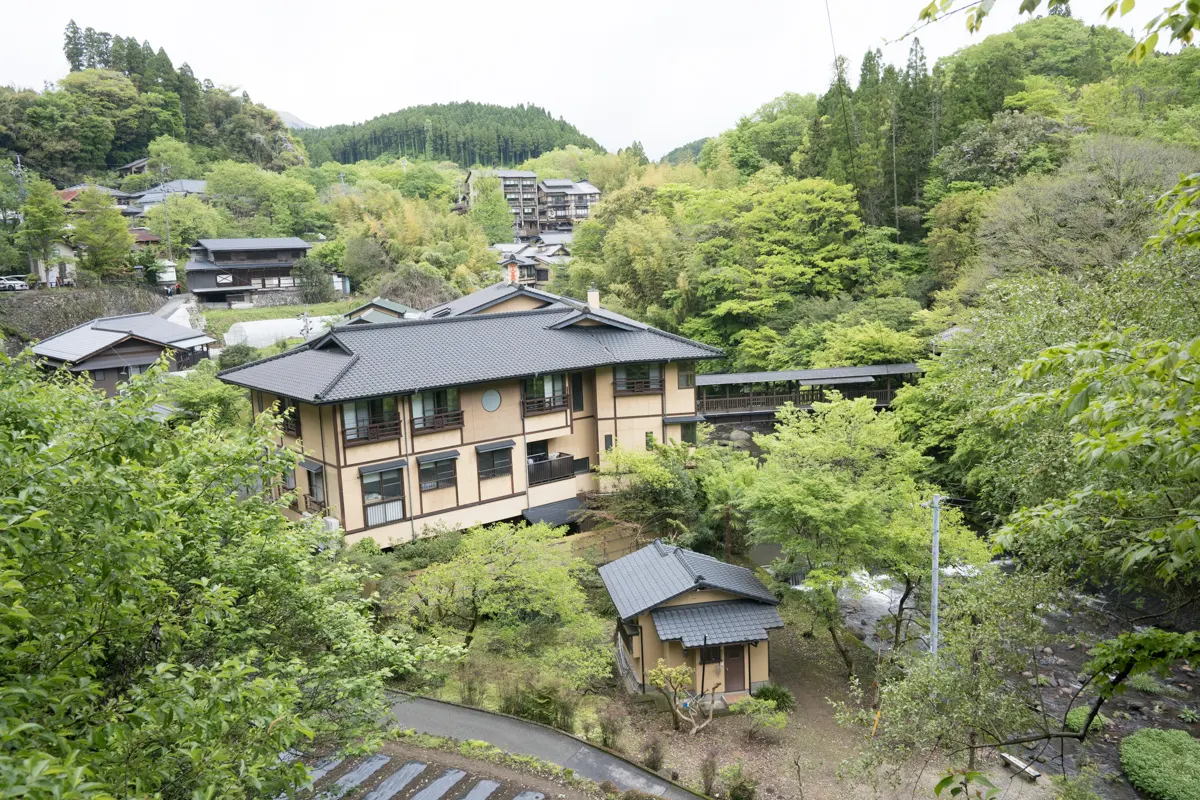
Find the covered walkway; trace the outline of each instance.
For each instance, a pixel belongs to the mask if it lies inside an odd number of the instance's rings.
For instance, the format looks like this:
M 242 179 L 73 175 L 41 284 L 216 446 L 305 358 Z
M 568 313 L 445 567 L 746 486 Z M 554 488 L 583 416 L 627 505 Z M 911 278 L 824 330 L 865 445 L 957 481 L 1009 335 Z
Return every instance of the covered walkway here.
M 923 370 L 915 363 L 866 366 L 768 372 L 710 374 L 697 376 L 697 413 L 708 418 L 768 416 L 773 415 L 778 407 L 790 402 L 800 408 L 811 408 L 814 402 L 826 402 L 829 390 L 836 390 L 845 398 L 871 397 L 878 407 L 889 407 L 898 388 L 916 378 Z

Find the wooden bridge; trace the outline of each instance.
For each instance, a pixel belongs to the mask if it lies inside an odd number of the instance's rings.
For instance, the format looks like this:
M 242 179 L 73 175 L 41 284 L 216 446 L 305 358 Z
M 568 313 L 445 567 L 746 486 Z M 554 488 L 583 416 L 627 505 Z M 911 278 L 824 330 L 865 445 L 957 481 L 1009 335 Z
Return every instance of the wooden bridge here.
M 888 407 L 894 398 L 896 390 L 915 379 L 922 371 L 917 364 L 907 363 L 805 370 L 697 375 L 697 414 L 712 418 L 757 417 L 774 415 L 778 407 L 790 402 L 799 408 L 811 408 L 814 403 L 827 401 L 834 389 L 847 399 L 869 397 L 874 399 L 877 407 Z

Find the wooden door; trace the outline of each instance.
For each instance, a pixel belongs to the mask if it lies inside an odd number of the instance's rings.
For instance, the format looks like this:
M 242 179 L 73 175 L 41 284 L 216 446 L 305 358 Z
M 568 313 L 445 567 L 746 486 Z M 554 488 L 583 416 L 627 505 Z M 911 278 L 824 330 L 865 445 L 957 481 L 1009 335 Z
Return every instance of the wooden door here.
M 745 670 L 744 645 L 725 646 L 724 651 L 724 686 L 723 691 L 728 692 L 745 691 Z

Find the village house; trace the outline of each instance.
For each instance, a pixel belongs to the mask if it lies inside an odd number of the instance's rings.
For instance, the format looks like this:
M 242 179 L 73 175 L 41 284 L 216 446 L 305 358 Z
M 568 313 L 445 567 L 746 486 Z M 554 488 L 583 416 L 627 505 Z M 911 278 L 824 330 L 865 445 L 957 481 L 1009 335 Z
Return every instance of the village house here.
M 208 347 L 216 340 L 191 328 L 175 324 L 149 313 L 138 313 L 111 317 L 97 318 L 37 342 L 31 349 L 48 370 L 63 369 L 89 377 L 94 385 L 110 396 L 116 395 L 119 387 L 132 376 L 143 373 L 166 353 L 169 371 L 187 370 L 209 356 Z
M 377 296 L 370 301 L 347 312 L 345 316 L 347 324 L 363 324 L 383 322 L 392 322 L 405 319 L 414 319 L 422 317 L 422 312 L 407 305 Z
M 771 665 L 769 631 L 783 627 L 776 598 L 749 569 L 658 541 L 600 567 L 599 573 L 616 608 L 619 634 L 616 646 L 618 667 L 629 691 L 642 694 L 655 691 L 648 683 L 648 675 L 661 661 L 669 668 L 687 664 L 695 676 L 692 690 L 697 697 L 716 690 L 717 706 L 727 706 L 751 691 L 770 682 Z
M 516 285 L 499 284 L 425 311 L 425 319 L 340 325 L 318 338 L 285 353 L 221 372 L 221 380 L 249 389 L 256 414 L 275 406 L 286 413 L 281 444 L 302 452 L 302 466 L 291 479 L 300 498 L 295 511 L 332 517 L 340 523 L 349 544 L 369 537 L 385 548 L 438 531 L 519 518 L 563 524 L 581 503 L 580 494 L 597 488 L 594 468 L 614 446 L 645 448 L 653 441 L 680 440 L 695 435 L 695 360 L 721 357 L 718 349 L 676 336 L 602 309 L 595 291 L 586 304 Z
M 297 237 L 273 238 L 201 239 L 191 248 L 191 257 L 185 268 L 189 290 L 205 303 L 253 302 L 257 293 L 294 289 L 296 285 L 291 273 L 294 262 L 307 254 L 312 245 Z

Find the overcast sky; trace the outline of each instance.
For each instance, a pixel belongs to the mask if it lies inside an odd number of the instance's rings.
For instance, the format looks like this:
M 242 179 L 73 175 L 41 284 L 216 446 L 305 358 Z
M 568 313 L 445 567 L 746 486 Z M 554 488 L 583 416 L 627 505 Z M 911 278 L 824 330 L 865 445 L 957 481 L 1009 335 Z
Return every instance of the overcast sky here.
M 550 3 L 485 0 L 443 2 L 222 0 L 176 3 L 99 3 L 94 0 L 5 1 L 3 45 L 0 49 L 0 83 L 36 88 L 63 77 L 62 30 L 68 21 L 163 46 L 176 65 L 186 60 L 199 78 L 244 88 L 253 99 L 319 126 L 360 121 L 410 105 L 469 100 L 502 104 L 534 103 L 564 118 L 611 150 L 640 139 L 654 159 L 677 145 L 722 131 L 764 102 L 786 91 L 821 92 L 829 85 L 833 53 L 823 0 L 618 0 Z M 884 44 L 911 29 L 925 0 L 831 0 L 832 24 L 838 50 L 857 67 L 865 48 L 880 46 L 888 60 L 903 65 L 910 42 Z M 960 14 L 918 31 L 930 62 L 972 42 Z M 984 30 L 998 33 L 1018 22 L 1017 0 L 1000 0 Z M 1076 0 L 1074 15 L 1098 23 L 1103 0 Z M 1126 31 L 1152 14 L 1151 0 L 1120 24 Z

